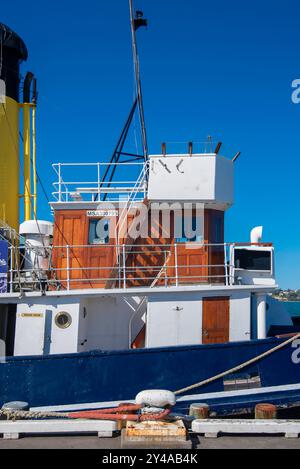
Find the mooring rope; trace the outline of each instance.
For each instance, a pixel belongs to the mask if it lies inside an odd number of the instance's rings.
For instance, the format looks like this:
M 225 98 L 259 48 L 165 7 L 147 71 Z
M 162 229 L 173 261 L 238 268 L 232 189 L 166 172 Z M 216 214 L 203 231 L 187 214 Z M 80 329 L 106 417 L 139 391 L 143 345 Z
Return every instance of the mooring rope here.
M 256 362 L 282 348 L 286 345 L 294 341 L 295 339 L 300 338 L 300 332 L 294 336 L 289 338 L 289 339 L 269 350 L 249 360 L 230 369 L 216 375 L 194 384 L 178 390 L 174 391 L 175 396 L 184 392 L 203 386 L 223 377 L 227 375 L 240 370 L 251 364 Z
M 8 420 L 13 419 L 11 420 L 22 419 L 32 419 L 45 418 L 54 417 L 67 418 L 67 413 L 53 412 L 31 411 L 7 409 L 0 409 L 0 417 L 6 417 Z

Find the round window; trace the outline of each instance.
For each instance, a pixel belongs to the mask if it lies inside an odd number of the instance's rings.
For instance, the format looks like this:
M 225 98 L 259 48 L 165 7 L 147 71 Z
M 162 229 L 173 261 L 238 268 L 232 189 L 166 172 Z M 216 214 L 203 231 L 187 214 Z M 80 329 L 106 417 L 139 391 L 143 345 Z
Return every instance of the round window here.
M 70 314 L 67 312 L 60 312 L 56 314 L 55 319 L 55 323 L 57 326 L 58 327 L 63 329 L 68 327 L 70 326 L 72 322 L 72 318 Z

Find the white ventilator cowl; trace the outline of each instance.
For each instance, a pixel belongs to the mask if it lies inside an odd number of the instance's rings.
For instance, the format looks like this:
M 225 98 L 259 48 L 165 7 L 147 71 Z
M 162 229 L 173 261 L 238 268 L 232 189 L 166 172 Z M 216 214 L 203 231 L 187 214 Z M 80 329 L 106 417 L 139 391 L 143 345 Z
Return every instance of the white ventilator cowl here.
M 168 405 L 174 406 L 176 402 L 176 398 L 174 393 L 170 391 L 166 390 L 160 390 L 155 389 L 151 390 L 145 390 L 138 393 L 135 399 L 135 403 L 142 405 L 160 407 L 164 407 Z
M 251 243 L 260 243 L 262 238 L 263 226 L 257 226 L 252 229 L 250 233 L 250 239 Z

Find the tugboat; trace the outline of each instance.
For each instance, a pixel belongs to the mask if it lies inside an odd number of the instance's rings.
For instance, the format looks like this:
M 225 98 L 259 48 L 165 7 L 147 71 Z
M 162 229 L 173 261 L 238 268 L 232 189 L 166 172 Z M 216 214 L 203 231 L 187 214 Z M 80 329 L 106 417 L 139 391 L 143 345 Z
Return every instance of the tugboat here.
M 136 97 L 109 162 L 53 163 L 54 187 L 50 206 L 54 221 L 39 220 L 37 216 L 35 125 L 37 100 L 36 79 L 30 71 L 22 82 L 23 101 L 19 96 L 21 62 L 27 60 L 27 49 L 22 39 L 7 26 L 0 24 L 1 46 L 3 51 L 1 75 L 2 97 L 0 119 L 0 335 L 2 350 L 0 368 L 0 404 L 15 400 L 28 402 L 31 408 L 50 411 L 92 409 L 131 401 L 143 389 L 169 389 L 177 394 L 176 410 L 187 413 L 191 403 L 206 402 L 218 414 L 254 408 L 257 402 L 267 401 L 279 405 L 294 405 L 300 402 L 300 337 L 283 307 L 270 296 L 276 287 L 273 243 L 262 241 L 262 226 L 254 227 L 247 242 L 225 242 L 224 237 L 224 216 L 233 203 L 233 179 L 235 163 L 240 153 L 230 156 L 221 154 L 222 143 L 208 139 L 201 148 L 189 141 L 183 153 L 176 153 L 164 142 L 160 154 L 149 154 L 144 115 L 136 38 L 137 29 L 147 24 L 141 11 L 134 13 L 130 0 L 131 27 L 136 86 Z M 142 149 L 140 154 L 123 150 L 135 111 L 140 115 Z M 24 182 L 24 220 L 19 226 L 19 176 Z M 23 150 L 23 169 L 20 175 L 19 143 Z M 19 112 L 23 113 L 20 143 Z

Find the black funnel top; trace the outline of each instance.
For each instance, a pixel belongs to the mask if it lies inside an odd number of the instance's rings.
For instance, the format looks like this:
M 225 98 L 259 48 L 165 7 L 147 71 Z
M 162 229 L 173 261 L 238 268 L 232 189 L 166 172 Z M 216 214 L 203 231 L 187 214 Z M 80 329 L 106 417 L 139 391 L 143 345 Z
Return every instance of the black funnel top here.
M 2 46 L 9 48 L 13 50 L 17 56 L 18 59 L 22 61 L 23 60 L 27 60 L 28 56 L 28 52 L 25 44 L 23 40 L 11 29 L 2 23 L 0 23 L 0 44 L 2 41 Z

